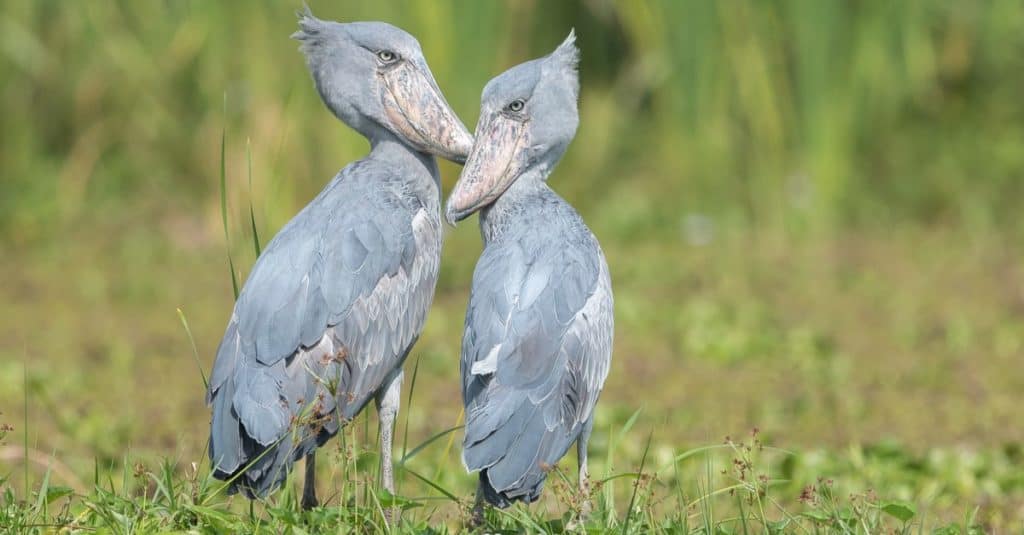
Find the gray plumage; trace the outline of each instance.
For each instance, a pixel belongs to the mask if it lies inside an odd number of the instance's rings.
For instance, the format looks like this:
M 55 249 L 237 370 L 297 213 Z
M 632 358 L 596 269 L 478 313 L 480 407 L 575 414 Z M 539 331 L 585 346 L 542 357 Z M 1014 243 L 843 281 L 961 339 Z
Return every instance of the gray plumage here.
M 515 498 L 533 501 L 538 497 L 548 467 L 555 465 L 590 422 L 593 409 L 608 371 L 612 336 L 612 297 L 607 267 L 597 242 L 572 208 L 543 184 L 514 185 L 481 217 L 487 244 L 473 276 L 473 289 L 467 313 L 461 364 L 466 420 L 463 460 L 469 470 L 480 470 L 488 502 L 502 507 Z
M 578 122 L 576 102 L 578 88 L 574 39 L 572 34 L 552 55 L 517 66 L 491 81 L 485 89 L 475 145 L 446 209 L 452 223 L 479 209 L 484 249 L 474 272 L 462 346 L 461 371 L 466 420 L 463 459 L 469 471 L 480 471 L 480 496 L 500 508 L 516 500 L 531 502 L 539 498 L 548 469 L 557 463 L 575 441 L 580 451 L 581 485 L 586 481 L 586 444 L 593 421 L 593 410 L 609 369 L 613 334 L 613 301 L 607 264 L 597 240 L 574 209 L 546 185 L 546 179 L 572 139 Z
M 422 329 L 437 280 L 441 249 L 440 178 L 432 153 L 462 159 L 472 139 L 439 94 L 415 40 L 405 32 L 384 23 L 339 23 L 320 21 L 307 12 L 300 16 L 301 31 L 292 36 L 301 41 L 317 88 L 330 110 L 369 139 L 373 148 L 367 157 L 346 167 L 271 240 L 255 264 L 239 296 L 216 357 L 206 397 L 212 409 L 210 455 L 217 478 L 234 479 L 228 492 L 242 491 L 250 497 L 263 496 L 281 484 L 295 460 L 307 455 L 307 481 L 312 482 L 312 453 L 376 396 L 379 407 L 389 395 L 394 398 L 381 417 L 386 487 L 390 486 L 390 436 L 401 378 L 401 366 Z M 395 123 L 418 115 L 431 118 L 432 124 Z M 315 505 L 312 485 L 307 483 L 304 505 Z

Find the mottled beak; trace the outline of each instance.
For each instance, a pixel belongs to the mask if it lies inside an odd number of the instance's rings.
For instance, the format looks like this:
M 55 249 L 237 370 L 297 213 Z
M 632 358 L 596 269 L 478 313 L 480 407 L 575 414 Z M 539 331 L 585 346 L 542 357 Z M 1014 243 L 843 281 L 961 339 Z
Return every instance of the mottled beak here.
M 447 201 L 445 215 L 448 223 L 452 225 L 468 217 L 478 210 L 494 202 L 515 180 L 527 166 L 528 132 L 524 121 L 511 118 L 499 113 L 486 123 L 478 126 L 476 141 L 458 180 Z
M 411 144 L 419 150 L 460 163 L 464 162 L 472 147 L 473 137 L 454 112 L 444 98 L 427 66 L 408 62 L 402 62 L 381 74 L 383 81 L 382 99 L 387 118 L 395 132 L 401 135 Z

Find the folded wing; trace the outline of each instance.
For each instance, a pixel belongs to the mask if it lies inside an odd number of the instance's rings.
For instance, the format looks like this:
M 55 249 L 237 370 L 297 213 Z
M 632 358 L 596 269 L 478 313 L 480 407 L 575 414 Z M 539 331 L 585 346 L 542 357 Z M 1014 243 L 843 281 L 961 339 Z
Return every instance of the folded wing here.
M 612 300 L 606 264 L 594 239 L 587 231 L 586 236 L 566 244 L 564 235 L 538 236 L 486 248 L 476 269 L 466 323 L 461 364 L 463 393 L 467 413 L 464 461 L 470 470 L 482 470 L 498 502 L 518 499 L 533 500 L 538 495 L 548 468 L 563 456 L 589 418 L 609 369 L 612 331 Z
M 339 424 L 357 414 L 391 371 L 400 366 L 423 325 L 434 291 L 439 261 L 439 221 L 413 198 L 386 186 L 388 170 L 359 162 L 345 169 L 322 193 L 279 232 L 259 258 L 240 295 L 217 354 L 206 399 L 213 407 L 210 453 L 217 475 L 226 479 L 253 463 L 234 485 L 250 495 L 266 493 L 282 481 L 292 460 L 304 455 L 338 431 Z

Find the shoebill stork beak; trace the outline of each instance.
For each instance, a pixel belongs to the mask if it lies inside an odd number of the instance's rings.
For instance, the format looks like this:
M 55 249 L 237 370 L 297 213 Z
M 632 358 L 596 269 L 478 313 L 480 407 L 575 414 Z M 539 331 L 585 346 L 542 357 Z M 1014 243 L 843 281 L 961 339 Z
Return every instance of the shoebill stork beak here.
M 386 116 L 393 129 L 419 150 L 461 163 L 465 161 L 472 147 L 474 139 L 443 97 L 428 67 L 420 62 L 403 61 L 379 74 L 383 79 L 381 96 Z
M 450 195 L 446 204 L 446 219 L 452 226 L 493 202 L 511 185 L 527 166 L 527 149 L 529 141 L 528 121 L 510 117 L 500 113 L 494 115 L 485 123 L 478 126 L 477 131 L 478 137 L 470 153 L 459 179 Z

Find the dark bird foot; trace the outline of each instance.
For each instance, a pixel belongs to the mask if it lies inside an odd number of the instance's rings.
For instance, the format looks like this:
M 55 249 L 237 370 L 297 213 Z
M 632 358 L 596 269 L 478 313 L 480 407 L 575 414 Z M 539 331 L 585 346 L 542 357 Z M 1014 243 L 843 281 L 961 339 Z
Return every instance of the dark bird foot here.
M 315 495 L 303 495 L 301 502 L 302 509 L 307 511 L 319 507 L 320 504 L 318 500 Z
M 466 527 L 470 530 L 474 531 L 481 528 L 486 525 L 486 522 L 484 512 L 484 508 L 481 503 L 477 503 L 472 510 Z

